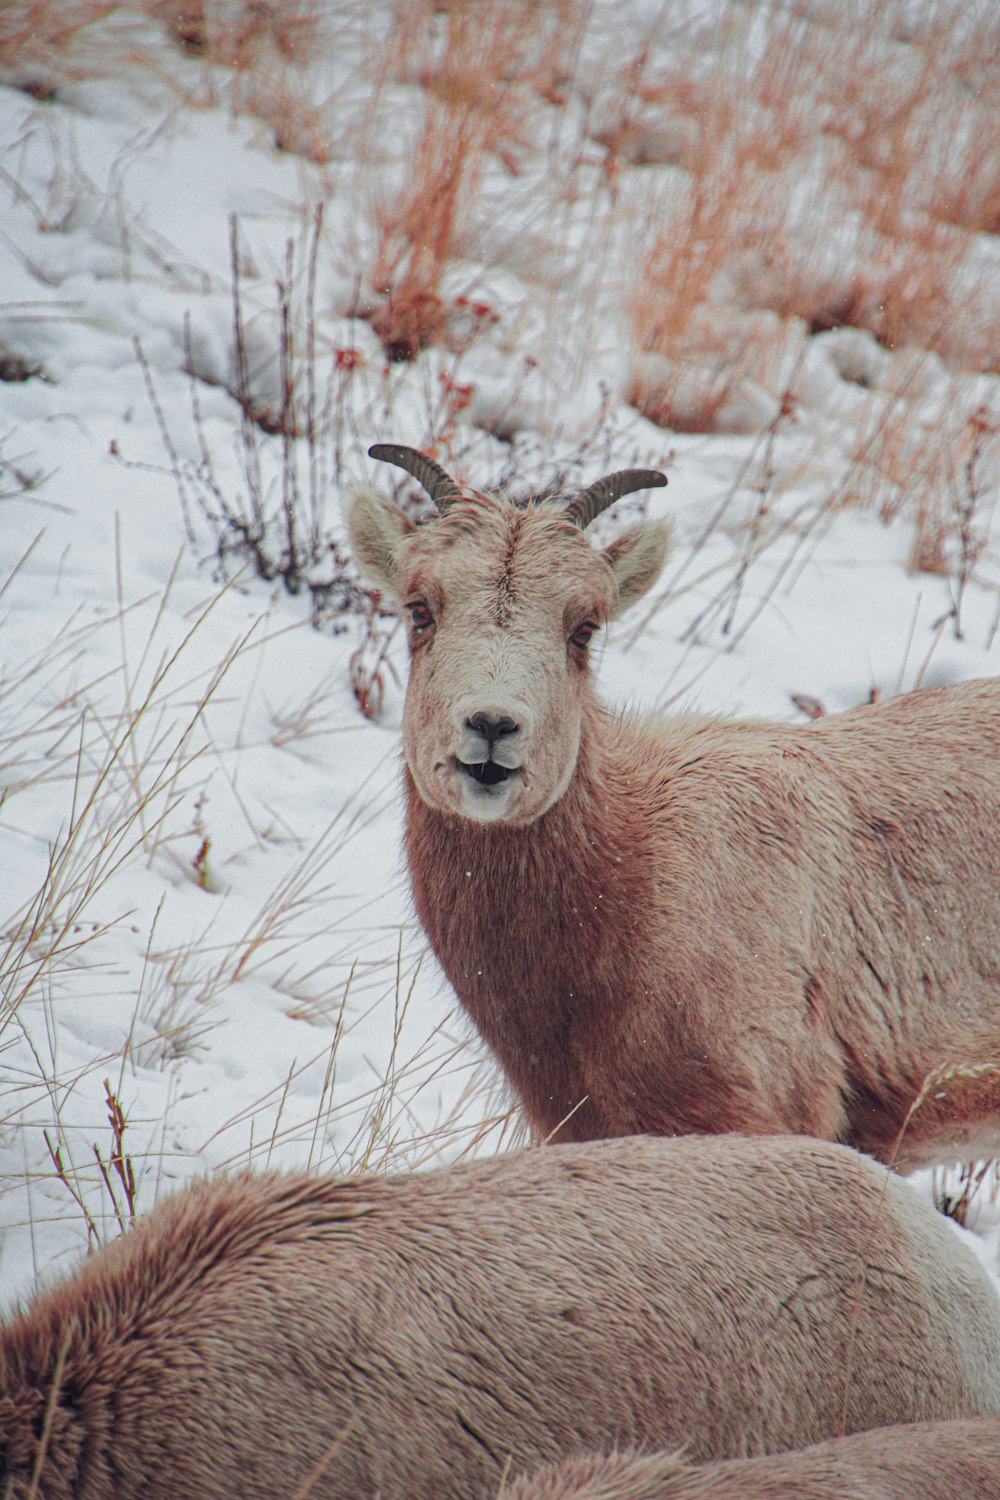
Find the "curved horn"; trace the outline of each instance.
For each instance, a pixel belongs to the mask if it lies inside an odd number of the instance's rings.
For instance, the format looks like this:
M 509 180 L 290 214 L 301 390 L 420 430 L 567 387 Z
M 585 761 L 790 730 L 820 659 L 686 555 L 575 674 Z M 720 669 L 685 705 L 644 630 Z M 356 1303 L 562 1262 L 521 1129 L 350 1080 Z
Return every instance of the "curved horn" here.
M 564 517 L 585 530 L 600 514 L 623 496 L 642 489 L 665 486 L 668 482 L 666 475 L 659 471 L 647 470 L 623 470 L 611 474 L 593 483 L 572 499 L 567 505 L 564 512 Z
M 395 465 L 405 470 L 418 480 L 442 514 L 450 504 L 462 497 L 462 492 L 455 482 L 440 465 L 417 449 L 408 446 L 395 444 L 375 444 L 369 448 L 368 455 L 377 460 Z

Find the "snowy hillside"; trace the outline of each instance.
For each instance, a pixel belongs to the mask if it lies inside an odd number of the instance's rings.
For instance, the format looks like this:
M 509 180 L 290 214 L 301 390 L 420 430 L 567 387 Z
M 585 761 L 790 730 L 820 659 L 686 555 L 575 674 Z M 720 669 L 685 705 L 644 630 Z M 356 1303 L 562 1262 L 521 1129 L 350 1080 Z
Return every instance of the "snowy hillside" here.
M 400 853 L 399 728 L 406 657 L 401 632 L 356 577 L 343 537 L 340 503 L 352 482 L 413 490 L 364 454 L 388 439 L 420 445 L 472 485 L 566 489 L 633 462 L 665 467 L 671 483 L 647 504 L 675 521 L 676 547 L 653 605 L 641 605 L 599 650 L 601 690 L 615 703 L 791 718 L 1000 669 L 1000 565 L 995 527 L 1000 409 L 999 21 L 990 5 L 655 3 L 448 6 L 341 3 L 15 3 L 0 13 L 0 867 L 0 1286 L 7 1305 L 191 1174 L 239 1166 L 402 1167 L 500 1147 L 521 1129 L 414 925 Z M 980 1254 L 995 1265 L 993 1178 L 986 1171 L 970 1218 Z

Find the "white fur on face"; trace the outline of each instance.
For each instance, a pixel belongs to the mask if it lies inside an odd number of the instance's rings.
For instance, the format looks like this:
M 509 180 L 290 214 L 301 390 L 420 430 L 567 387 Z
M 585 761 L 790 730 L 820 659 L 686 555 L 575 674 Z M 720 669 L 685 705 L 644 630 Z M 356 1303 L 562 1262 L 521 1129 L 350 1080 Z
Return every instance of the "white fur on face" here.
M 604 553 L 595 550 L 583 534 L 557 513 L 542 507 L 519 508 L 488 496 L 470 496 L 427 525 L 416 527 L 388 502 L 368 491 L 356 499 L 348 521 L 361 567 L 394 594 L 409 625 L 411 665 L 403 729 L 404 754 L 422 799 L 439 811 L 483 822 L 530 823 L 549 809 L 567 790 L 576 766 L 585 706 L 591 694 L 587 649 L 571 639 L 582 624 L 600 627 L 647 591 L 658 575 L 666 553 L 667 533 L 663 523 L 643 523 L 621 534 Z
M 578 533 L 556 526 L 547 514 L 490 506 L 452 514 L 412 538 L 401 561 L 401 604 L 422 598 L 435 619 L 430 631 L 411 631 L 412 660 L 404 721 L 404 753 L 422 798 L 438 810 L 484 822 L 528 823 L 543 814 L 566 790 L 575 768 L 588 674 L 585 653 L 570 644 L 569 636 L 585 619 L 601 625 L 610 612 L 613 589 L 611 569 Z M 502 726 L 503 732 L 491 739 L 490 726 Z

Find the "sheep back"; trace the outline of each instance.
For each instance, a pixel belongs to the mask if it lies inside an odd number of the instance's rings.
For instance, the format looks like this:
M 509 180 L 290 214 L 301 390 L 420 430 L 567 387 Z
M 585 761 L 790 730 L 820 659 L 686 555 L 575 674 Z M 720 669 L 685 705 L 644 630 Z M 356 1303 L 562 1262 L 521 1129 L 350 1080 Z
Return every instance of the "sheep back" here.
M 633 1138 L 542 1149 L 400 1177 L 343 1180 L 265 1174 L 197 1184 L 176 1194 L 14 1319 L 0 1334 L 0 1468 L 6 1500 L 24 1500 L 44 1441 L 39 1500 L 183 1500 L 290 1495 L 309 1482 L 311 1500 L 494 1496 L 504 1476 L 586 1450 L 688 1446 L 693 1460 L 770 1453 L 872 1426 L 1000 1411 L 1000 1306 L 983 1269 L 950 1229 L 906 1184 L 850 1150 L 803 1138 Z
M 888 1427 L 828 1441 L 822 1444 L 767 1457 L 691 1466 L 680 1454 L 616 1455 L 571 1459 L 514 1482 L 502 1491 L 502 1500 L 749 1500 L 930 1500 L 954 1500 L 955 1496 L 974 1496 L 976 1500 L 1000 1500 L 1000 1420 L 990 1417 Z

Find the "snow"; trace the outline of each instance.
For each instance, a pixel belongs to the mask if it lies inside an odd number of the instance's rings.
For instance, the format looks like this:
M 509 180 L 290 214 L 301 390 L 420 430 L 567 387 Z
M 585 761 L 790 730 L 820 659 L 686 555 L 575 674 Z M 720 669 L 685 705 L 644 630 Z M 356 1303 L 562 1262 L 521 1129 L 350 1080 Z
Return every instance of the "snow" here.
M 274 148 L 275 91 L 263 114 L 235 111 L 233 70 L 183 56 L 155 24 L 124 8 L 103 25 L 103 41 L 42 100 L 27 92 L 16 60 L 0 74 L 0 359 L 14 356 L 32 377 L 0 384 L 0 974 L 0 1292 L 8 1306 L 69 1268 L 90 1239 L 113 1236 L 128 1208 L 113 1166 L 106 1085 L 123 1107 L 138 1210 L 192 1175 L 242 1166 L 405 1167 L 504 1145 L 514 1128 L 493 1070 L 428 953 L 411 911 L 400 851 L 399 738 L 405 650 L 390 621 L 376 622 L 385 693 L 377 723 L 359 714 L 350 667 L 366 631 L 356 609 L 311 623 L 309 601 L 216 550 L 217 495 L 245 517 L 254 464 L 269 508 L 282 493 L 282 441 L 241 420 L 233 300 L 233 222 L 244 334 L 245 390 L 258 412 L 281 410 L 279 283 L 288 275 L 300 354 L 310 274 L 325 421 L 312 490 L 304 439 L 293 462 L 321 529 L 344 547 L 338 506 L 351 483 L 392 483 L 364 454 L 370 441 L 434 442 L 473 483 L 572 484 L 635 461 L 668 466 L 671 483 L 647 507 L 674 520 L 677 546 L 662 583 L 597 653 L 604 694 L 616 704 L 795 718 L 791 694 L 814 695 L 829 712 L 914 686 L 997 672 L 996 457 L 984 451 L 977 523 L 984 541 L 955 626 L 954 538 L 944 572 L 913 572 L 914 519 L 901 503 L 928 431 L 950 423 L 957 452 L 972 411 L 1000 414 L 997 376 L 949 367 L 928 351 L 888 350 L 860 327 L 820 334 L 760 303 L 716 301 L 712 351 L 684 366 L 689 382 L 719 370 L 735 340 L 787 339 L 772 361 L 729 391 L 713 431 L 672 433 L 649 422 L 623 399 L 635 370 L 663 372 L 670 360 L 632 347 L 628 307 L 650 204 L 684 197 L 694 125 L 681 122 L 620 166 L 616 205 L 601 170 L 602 140 L 622 86 L 614 67 L 650 40 L 651 74 L 670 69 L 685 36 L 694 78 L 724 43 L 712 6 L 692 5 L 665 31 L 660 6 L 597 6 L 565 106 L 538 94 L 509 142 L 513 163 L 489 152 L 441 291 L 455 309 L 447 346 L 389 366 L 368 320 L 378 220 L 399 198 L 424 117 L 426 71 L 401 66 L 378 93 L 372 58 L 392 29 L 390 4 L 326 7 L 330 43 L 297 76 L 298 98 L 334 100 L 327 150 L 314 160 Z M 817 141 L 803 154 L 793 234 L 801 237 L 827 198 L 804 187 L 827 157 Z M 1000 255 L 993 235 L 969 235 L 983 307 L 1000 296 Z M 969 1240 L 995 1277 L 998 1229 L 985 1186 Z M 738 598 L 733 585 L 764 496 L 761 542 Z M 824 252 L 860 235 L 846 219 L 823 236 Z M 725 286 L 757 286 L 771 274 L 765 261 Z M 900 446 L 876 446 L 899 407 Z M 745 61 L 766 44 L 753 28 Z

